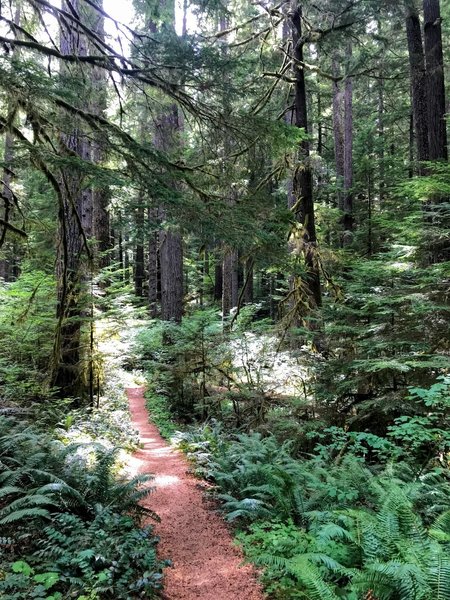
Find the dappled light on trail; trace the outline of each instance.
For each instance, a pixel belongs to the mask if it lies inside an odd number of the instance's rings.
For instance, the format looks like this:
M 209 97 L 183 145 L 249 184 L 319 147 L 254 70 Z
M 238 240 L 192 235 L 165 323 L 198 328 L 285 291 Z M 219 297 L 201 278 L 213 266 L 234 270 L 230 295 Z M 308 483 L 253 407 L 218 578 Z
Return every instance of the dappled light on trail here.
M 164 599 L 170 600 L 262 600 L 264 596 L 250 565 L 242 566 L 242 554 L 233 544 L 232 537 L 225 523 L 204 498 L 197 479 L 188 473 L 189 464 L 179 451 L 171 447 L 160 435 L 154 425 L 148 422 L 148 415 L 144 405 L 143 388 L 128 388 L 128 392 L 133 424 L 139 429 L 142 448 L 129 460 L 129 468 L 137 472 L 154 474 L 151 484 L 155 489 L 144 503 L 162 519 L 154 528 L 160 537 L 159 550 L 160 556 L 172 560 L 172 567 L 166 568 Z

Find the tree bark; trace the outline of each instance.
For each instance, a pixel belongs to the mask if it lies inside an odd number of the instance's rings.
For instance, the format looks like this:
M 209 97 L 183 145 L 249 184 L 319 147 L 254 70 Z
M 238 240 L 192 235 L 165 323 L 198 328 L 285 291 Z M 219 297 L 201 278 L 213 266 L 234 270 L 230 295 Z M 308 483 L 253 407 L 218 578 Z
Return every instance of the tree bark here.
M 307 271 L 306 282 L 309 289 L 309 303 L 311 308 L 321 307 L 322 302 L 319 270 L 317 258 L 317 241 L 315 225 L 315 219 L 312 184 L 312 174 L 309 156 L 309 141 L 306 139 L 301 142 L 298 152 L 298 163 L 293 180 L 293 191 L 296 202 L 294 209 L 295 218 L 303 226 L 302 240 L 303 252 Z M 302 7 L 293 0 L 291 14 L 292 41 L 294 64 L 293 68 L 295 80 L 295 98 L 294 102 L 295 118 L 295 126 L 304 130 L 307 135 L 308 131 L 307 102 L 304 70 L 299 66 L 303 61 L 302 22 Z
M 239 290 L 238 289 L 238 255 L 237 251 L 231 248 L 226 248 L 222 268 L 222 313 L 224 317 L 229 315 L 232 308 L 237 307 L 238 303 Z
M 214 301 L 222 301 L 223 285 L 223 266 L 222 261 L 217 260 L 215 266 L 214 292 Z
M 55 337 L 52 384 L 59 389 L 60 396 L 76 398 L 83 394 L 81 355 L 81 331 L 83 319 L 83 307 L 82 300 L 85 289 L 84 283 L 83 256 L 90 259 L 87 240 L 92 231 L 92 192 L 83 188 L 83 176 L 75 166 L 61 170 L 59 201 L 59 227 L 56 271 L 58 288 L 57 293 L 58 298 L 57 309 L 58 326 Z M 86 135 L 84 135 L 79 122 L 75 122 L 71 131 L 61 135 L 61 145 L 68 156 L 72 153 L 85 160 L 89 160 L 90 148 Z M 82 33 L 62 22 L 60 34 L 61 53 L 87 56 L 86 41 Z M 75 11 L 79 11 L 79 0 L 72 0 L 71 5 Z M 68 76 L 67 66 L 63 63 L 61 67 L 62 73 Z M 63 8 L 70 9 L 63 1 Z
M 343 94 L 338 81 L 333 81 L 333 122 L 334 146 L 336 173 L 337 199 L 337 205 L 340 210 L 344 210 L 343 192 L 344 170 L 344 117 Z M 337 78 L 340 74 L 339 65 L 339 59 L 337 53 L 334 53 L 332 66 L 333 76 Z
M 406 21 L 406 28 L 410 69 L 412 104 L 412 108 L 417 150 L 418 169 L 419 173 L 424 174 L 424 168 L 421 162 L 429 160 L 428 124 L 427 101 L 427 89 L 425 63 L 420 22 L 418 13 L 412 6 L 408 11 Z
M 159 216 L 164 227 L 159 234 L 159 257 L 161 301 L 161 319 L 181 323 L 183 312 L 184 283 L 183 279 L 183 242 L 181 232 L 168 221 L 169 214 L 166 206 L 159 206 Z M 168 154 L 174 151 L 181 142 L 180 134 L 183 129 L 182 114 L 176 104 L 169 104 L 161 109 L 161 113 L 155 120 L 154 144 L 157 149 Z M 175 7 L 174 0 L 159 0 L 161 11 L 168 15 L 167 23 L 170 27 L 175 27 Z M 153 34 L 157 31 L 156 23 L 149 21 L 149 29 Z M 174 189 L 177 184 L 173 182 Z
M 166 321 L 173 321 L 177 323 L 181 323 L 183 312 L 183 255 L 182 238 L 178 231 L 170 230 L 161 231 L 160 238 L 161 289 L 161 318 Z
M 344 98 L 344 117 L 345 121 L 344 128 L 344 188 L 343 217 L 343 247 L 347 246 L 352 241 L 353 217 L 353 194 L 352 190 L 353 182 L 353 85 L 351 76 L 347 76 L 345 81 Z M 347 61 L 349 64 L 352 56 L 352 47 L 350 42 L 346 54 Z
M 109 209 L 110 191 L 106 183 L 92 188 L 93 220 L 93 232 L 97 245 L 97 264 L 99 268 L 108 267 L 110 260 L 109 254 L 112 248 L 110 230 L 110 220 Z M 97 115 L 104 116 L 107 108 L 107 83 L 105 70 L 99 67 L 92 67 L 92 112 Z M 92 146 L 92 161 L 96 166 L 104 163 L 107 157 L 105 137 L 100 130 L 93 135 Z M 104 17 L 100 11 L 92 10 L 92 16 L 93 22 L 92 29 L 100 39 L 105 40 Z M 99 8 L 103 10 L 103 0 L 92 0 Z
M 425 56 L 427 79 L 429 155 L 430 160 L 448 159 L 447 138 L 445 115 L 446 111 L 445 100 L 444 66 L 443 59 L 440 5 L 439 0 L 423 0 L 424 16 L 424 34 Z
M 134 275 L 135 295 L 140 298 L 144 296 L 145 265 L 144 246 L 144 233 L 145 225 L 144 221 L 145 217 L 142 201 L 140 205 L 136 210 L 135 215 L 135 223 L 136 227 L 135 234 L 135 250 Z
M 167 218 L 167 211 L 164 207 L 160 207 L 160 217 L 165 226 L 159 235 L 159 250 L 161 285 L 161 319 L 170 321 L 181 322 L 183 311 L 183 245 L 181 233 L 169 223 L 164 223 Z M 156 121 L 155 134 L 155 145 L 157 149 L 166 152 L 173 151 L 180 139 L 180 134 L 182 127 L 178 107 L 173 104 L 166 108 Z
M 13 275 L 11 249 L 7 243 L 8 224 L 13 216 L 14 206 L 14 198 L 11 186 L 13 179 L 12 165 L 14 156 L 14 139 L 10 132 L 6 130 L 4 142 L 4 152 L 3 159 L 4 165 L 2 176 L 2 196 L 3 206 L 0 212 L 0 217 L 4 223 L 3 228 L 0 226 L 0 250 L 4 257 L 0 259 L 0 278 L 4 281 L 9 281 Z M 8 120 L 13 120 L 15 109 L 13 99 L 8 100 Z M 17 6 L 14 17 L 14 21 L 16 25 L 20 25 L 20 7 Z M 17 54 L 18 50 L 14 47 L 13 56 Z
M 149 312 L 151 317 L 154 318 L 158 315 L 158 279 L 159 275 L 158 242 L 157 228 L 159 224 L 158 210 L 150 207 L 148 210 L 148 296 Z
M 245 304 L 249 304 L 253 303 L 254 297 L 254 258 L 247 258 L 245 265 L 244 286 L 244 297 L 243 299 Z

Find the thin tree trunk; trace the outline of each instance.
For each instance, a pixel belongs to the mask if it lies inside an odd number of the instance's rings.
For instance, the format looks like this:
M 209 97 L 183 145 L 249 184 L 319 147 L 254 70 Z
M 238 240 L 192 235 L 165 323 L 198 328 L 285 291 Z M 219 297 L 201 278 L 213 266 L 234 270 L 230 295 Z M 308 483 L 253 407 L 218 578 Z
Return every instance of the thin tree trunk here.
M 214 301 L 222 301 L 223 285 L 223 266 L 222 261 L 217 260 L 215 266 L 214 290 Z
M 108 267 L 110 260 L 111 242 L 109 209 L 110 191 L 107 185 L 103 184 L 92 189 L 93 219 L 93 233 L 97 243 L 97 265 L 101 268 Z M 105 69 L 99 67 L 92 67 L 92 112 L 97 115 L 104 116 L 107 108 L 107 82 Z M 107 159 L 105 135 L 100 131 L 93 136 L 92 147 L 92 160 L 94 164 L 101 165 Z M 100 11 L 93 11 L 93 22 L 92 29 L 100 39 L 105 40 L 104 17 Z M 103 10 L 103 0 L 93 0 L 99 9 Z
M 254 295 L 254 258 L 247 258 L 245 265 L 245 269 L 244 286 L 245 284 L 244 293 L 244 303 L 249 304 L 253 303 Z
M 229 315 L 232 308 L 237 307 L 239 294 L 238 283 L 238 255 L 237 251 L 231 248 L 226 248 L 222 268 L 222 313 L 224 317 Z
M 344 231 L 343 240 L 343 247 L 347 246 L 352 241 L 353 217 L 353 194 L 352 190 L 353 182 L 353 88 L 352 77 L 348 76 L 345 81 L 344 100 L 344 117 L 345 121 L 344 130 L 344 180 L 343 227 Z M 346 54 L 347 61 L 349 64 L 352 56 L 352 47 L 350 42 Z
M 238 303 L 238 251 L 234 248 L 228 245 L 224 245 L 223 252 L 224 250 L 222 270 L 222 315 L 225 319 L 230 313 L 231 309 L 237 307 Z M 230 153 L 230 143 L 229 136 L 225 133 L 223 139 L 223 147 L 222 166 L 224 174 L 228 182 L 230 179 L 230 172 L 228 160 L 228 156 Z M 222 13 L 219 24 L 219 29 L 222 33 L 227 30 L 230 23 L 226 14 Z M 229 114 L 231 111 L 227 94 L 224 92 L 223 99 L 224 112 Z M 234 192 L 231 188 L 228 194 L 228 205 L 233 206 L 236 200 Z M 224 35 L 223 40 L 222 52 L 223 56 L 227 56 L 226 37 Z
M 385 138 L 384 117 L 385 109 L 384 86 L 384 79 L 383 68 L 381 68 L 379 73 L 378 94 L 378 129 L 379 145 L 380 149 L 379 154 L 379 201 L 380 207 L 383 205 L 385 193 L 385 153 L 384 148 Z
M 336 175 L 337 199 L 337 206 L 342 212 L 344 208 L 343 190 L 344 174 L 344 111 L 343 94 L 337 81 L 333 81 L 333 122 L 334 144 Z M 332 70 L 334 77 L 339 77 L 339 58 L 336 52 L 333 56 Z
M 0 251 L 4 253 L 4 258 L 0 259 L 0 280 L 9 281 L 11 272 L 10 258 L 8 255 L 6 243 L 7 241 L 7 225 L 10 221 L 14 206 L 13 194 L 11 189 L 11 185 L 13 177 L 11 168 L 13 159 L 13 138 L 11 134 L 7 132 L 5 136 L 4 147 L 4 155 L 3 159 L 5 165 L 2 178 L 3 183 L 2 188 L 2 194 L 3 206 L 0 212 L 0 218 L 3 220 L 4 224 L 0 231 Z
M 134 277 L 135 295 L 140 298 L 144 296 L 145 265 L 144 246 L 144 233 L 145 225 L 144 221 L 145 217 L 143 204 L 141 198 L 141 204 L 137 209 L 135 215 L 135 222 L 136 228 L 135 233 L 136 237 L 134 271 Z
M 415 141 L 414 122 L 414 118 L 413 113 L 411 111 L 409 121 L 409 157 L 408 178 L 411 179 L 414 177 L 414 145 Z
M 129 284 L 130 282 L 130 266 L 129 243 L 129 236 L 127 232 L 124 235 L 124 245 L 123 243 L 124 251 L 124 280 L 125 284 Z
M 151 317 L 154 318 L 158 315 L 158 273 L 159 269 L 158 252 L 158 241 L 157 228 L 159 223 L 158 210 L 150 207 L 148 210 L 148 265 L 148 294 L 149 312 Z

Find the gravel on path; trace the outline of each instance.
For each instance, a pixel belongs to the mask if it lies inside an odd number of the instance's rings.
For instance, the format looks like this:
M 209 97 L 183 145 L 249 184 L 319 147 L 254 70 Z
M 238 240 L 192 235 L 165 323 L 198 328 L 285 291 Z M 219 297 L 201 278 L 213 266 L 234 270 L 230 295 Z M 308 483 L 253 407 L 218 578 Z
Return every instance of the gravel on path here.
M 242 565 L 243 555 L 233 544 L 233 540 L 225 522 L 204 497 L 199 480 L 188 473 L 189 464 L 181 452 L 171 447 L 160 435 L 155 425 L 149 423 L 143 395 L 144 388 L 127 388 L 133 425 L 139 430 L 142 448 L 133 455 L 130 466 L 137 473 L 150 473 L 154 475 L 153 484 L 156 490 L 145 500 L 149 507 L 161 517 L 161 522 L 155 526 L 155 532 L 160 538 L 159 553 L 162 558 L 170 558 L 172 565 L 165 570 L 163 598 L 167 600 L 264 600 L 264 595 L 251 565 Z

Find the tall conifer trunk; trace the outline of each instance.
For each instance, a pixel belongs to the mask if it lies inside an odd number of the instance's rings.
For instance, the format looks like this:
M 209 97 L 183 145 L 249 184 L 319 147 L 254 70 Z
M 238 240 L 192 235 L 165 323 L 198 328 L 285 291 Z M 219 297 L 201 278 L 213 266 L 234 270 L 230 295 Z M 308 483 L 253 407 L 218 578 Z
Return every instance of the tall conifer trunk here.
M 164 227 L 159 234 L 159 255 L 161 290 L 161 319 L 181 323 L 183 311 L 183 243 L 181 233 L 172 225 L 167 222 L 167 212 L 164 207 L 160 207 L 159 216 Z M 178 107 L 173 104 L 166 108 L 158 120 L 156 129 L 155 144 L 158 149 L 168 152 L 174 149 L 182 129 Z
M 154 318 L 158 315 L 158 290 L 159 268 L 158 245 L 158 239 L 157 228 L 159 224 L 158 210 L 154 208 L 149 208 L 148 211 L 148 298 L 149 312 L 151 317 Z
M 296 168 L 293 180 L 293 192 L 295 199 L 295 204 L 293 208 L 296 220 L 302 225 L 302 246 L 307 271 L 306 282 L 309 292 L 309 303 L 312 308 L 320 307 L 322 303 L 319 271 L 317 257 L 317 243 L 312 183 L 312 174 L 309 153 L 309 142 L 306 138 L 301 143 L 298 150 L 298 159 L 299 163 Z M 296 127 L 301 128 L 308 134 L 307 102 L 304 69 L 300 67 L 303 61 L 302 22 L 302 7 L 294 0 L 291 5 L 292 50 L 294 61 L 293 69 L 295 78 L 294 121 Z
M 420 163 L 429 159 L 428 124 L 427 101 L 427 91 L 425 65 L 424 55 L 420 22 L 418 12 L 412 7 L 408 9 L 406 21 L 406 27 L 410 68 L 413 121 L 415 132 L 417 151 L 417 159 L 419 162 L 419 173 L 424 173 L 424 167 Z
M 344 171 L 344 112 L 343 93 L 337 80 L 333 81 L 333 124 L 334 146 L 336 173 L 337 197 L 337 206 L 341 211 L 344 207 L 343 197 Z M 332 67 L 333 75 L 336 79 L 340 76 L 339 57 L 336 51 L 333 56 Z
M 0 278 L 7 282 L 13 277 L 14 273 L 13 265 L 11 263 L 12 254 L 12 249 L 7 247 L 8 224 L 13 214 L 14 208 L 14 197 L 11 186 L 13 179 L 12 165 L 14 156 L 14 139 L 10 132 L 6 130 L 4 141 L 4 151 L 3 158 L 4 166 L 2 175 L 1 194 L 2 207 L 0 210 L 0 218 L 4 222 L 0 229 L 0 251 L 4 255 L 0 260 Z M 11 98 L 8 103 L 8 120 L 13 122 L 15 114 L 15 108 L 14 100 Z M 16 25 L 20 25 L 20 7 L 18 6 L 15 11 L 14 20 Z M 14 47 L 13 56 L 17 55 L 18 49 Z
M 144 293 L 145 267 L 144 239 L 145 215 L 143 203 L 143 199 L 140 199 L 140 205 L 135 212 L 135 249 L 134 272 L 135 295 L 138 297 L 143 297 Z
M 158 210 L 158 217 L 163 228 L 159 231 L 158 241 L 159 274 L 161 301 L 161 319 L 181 323 L 183 312 L 184 283 L 183 278 L 183 240 L 180 231 L 168 221 L 168 212 L 166 207 L 161 205 Z M 182 114 L 176 104 L 166 104 L 161 110 L 155 121 L 154 144 L 157 149 L 168 154 L 176 150 L 181 141 L 181 134 L 183 129 Z M 160 12 L 167 17 L 165 22 L 171 27 L 175 28 L 175 5 L 174 0 L 160 0 Z M 151 21 L 148 26 L 152 33 L 157 32 L 157 24 Z M 176 182 L 173 180 L 172 184 L 175 190 Z M 154 290 L 154 282 L 151 283 L 152 291 Z M 156 273 L 158 278 L 158 267 Z
M 106 184 L 96 186 L 92 189 L 93 219 L 93 234 L 96 240 L 97 260 L 97 266 L 101 268 L 108 266 L 110 261 L 109 253 L 112 247 L 110 229 L 110 219 L 109 210 L 110 190 Z M 105 70 L 100 67 L 92 67 L 92 92 L 91 109 L 94 114 L 104 117 L 107 109 L 107 82 Z M 105 134 L 98 130 L 92 138 L 92 162 L 97 165 L 101 164 L 107 159 Z M 93 9 L 92 14 L 93 23 L 92 28 L 95 34 L 101 39 L 105 39 L 104 18 L 103 13 Z M 103 7 L 103 0 L 93 0 L 101 11 Z
M 83 393 L 83 386 L 81 378 L 81 333 L 83 314 L 82 306 L 83 286 L 83 261 L 89 253 L 87 240 L 92 231 L 92 193 L 83 188 L 83 176 L 75 166 L 61 169 L 59 201 L 59 225 L 56 272 L 58 288 L 58 298 L 57 311 L 58 325 L 55 338 L 52 384 L 59 388 L 61 397 L 80 397 Z M 90 146 L 87 138 L 83 133 L 80 122 L 67 124 L 72 128 L 61 136 L 62 150 L 68 155 L 73 154 L 84 160 L 88 160 L 90 155 Z M 87 56 L 87 43 L 82 33 L 66 23 L 62 23 L 60 33 L 61 54 L 74 54 L 78 56 Z M 79 14 L 79 0 L 72 0 L 71 7 Z M 61 68 L 63 76 L 69 77 L 69 71 L 63 61 Z M 70 10 L 64 1 L 63 8 Z
M 424 16 L 424 37 L 426 70 L 427 76 L 428 122 L 429 160 L 448 159 L 446 123 L 445 118 L 446 111 L 445 100 L 445 89 L 441 24 L 440 5 L 439 0 L 423 0 Z
M 345 82 L 344 95 L 344 187 L 343 210 L 343 227 L 344 231 L 343 238 L 343 246 L 349 245 L 352 238 L 351 234 L 353 227 L 353 194 L 352 190 L 353 182 L 353 86 L 352 77 L 347 75 Z M 352 47 L 350 42 L 347 47 L 346 56 L 348 64 L 348 70 L 350 67 L 350 62 L 352 55 Z
M 224 244 L 223 249 L 222 276 L 222 313 L 223 317 L 227 317 L 230 313 L 231 309 L 237 307 L 239 295 L 238 282 L 238 250 L 229 245 Z M 227 184 L 230 185 L 230 170 L 227 163 L 230 152 L 230 139 L 226 132 L 223 138 L 223 172 L 227 179 Z M 222 32 L 227 30 L 229 26 L 228 20 L 225 14 L 222 14 L 219 23 L 219 30 Z M 224 112 L 228 115 L 232 112 L 226 90 L 223 97 Z M 229 188 L 227 201 L 232 207 L 236 200 L 234 191 Z M 222 47 L 222 53 L 225 57 L 227 53 L 227 48 L 225 44 Z

